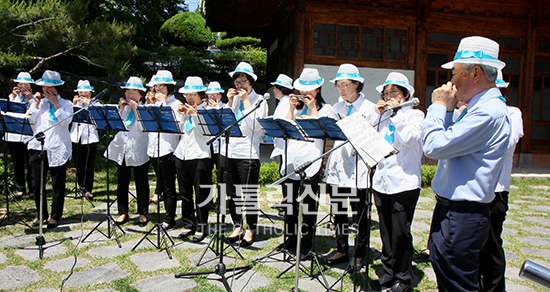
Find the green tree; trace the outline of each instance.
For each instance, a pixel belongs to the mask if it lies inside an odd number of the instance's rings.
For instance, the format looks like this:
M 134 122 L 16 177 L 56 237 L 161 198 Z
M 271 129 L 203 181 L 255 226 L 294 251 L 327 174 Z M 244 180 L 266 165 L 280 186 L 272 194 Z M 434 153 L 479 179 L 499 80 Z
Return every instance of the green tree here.
M 184 12 L 176 15 L 166 21 L 161 27 L 159 32 L 161 37 L 167 42 L 174 45 L 189 47 L 198 50 L 204 50 L 206 47 L 214 42 L 214 36 L 210 30 L 210 28 L 206 26 L 206 21 L 200 14 L 192 12 Z
M 0 2 L 0 72 L 29 71 L 33 73 L 54 63 L 57 71 L 60 67 L 75 74 L 79 74 L 78 64 L 88 67 L 94 67 L 100 71 L 114 77 L 118 77 L 125 73 L 129 65 L 127 60 L 135 53 L 136 49 L 131 43 L 131 38 L 134 32 L 133 26 L 115 21 L 95 20 L 86 23 L 82 20 L 86 17 L 87 4 L 79 0 L 72 1 L 50 0 L 24 1 L 8 0 Z M 6 81 L 3 73 L 0 78 Z

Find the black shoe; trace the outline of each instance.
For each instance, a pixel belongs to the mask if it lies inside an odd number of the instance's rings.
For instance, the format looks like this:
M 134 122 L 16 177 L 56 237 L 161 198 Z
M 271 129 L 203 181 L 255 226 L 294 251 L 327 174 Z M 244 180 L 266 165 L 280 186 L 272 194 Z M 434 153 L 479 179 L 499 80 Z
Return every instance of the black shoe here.
M 53 229 L 57 227 L 58 226 L 58 222 L 55 220 L 50 220 L 47 224 L 47 229 Z
M 278 251 L 286 250 L 291 252 L 295 252 L 296 251 L 296 247 L 297 243 L 295 241 L 287 239 L 284 243 L 280 244 L 276 249 Z
M 325 260 L 325 264 L 329 266 L 345 263 L 347 263 L 349 260 L 349 256 L 350 255 L 346 254 L 345 255 L 341 257 L 336 259 L 326 258 Z
M 386 290 L 392 287 L 394 281 L 387 278 L 383 277 L 381 279 L 375 280 L 370 283 L 370 287 L 374 290 Z
M 396 282 L 391 288 L 390 292 L 408 292 L 412 291 L 412 286 L 404 283 Z
M 40 224 L 39 220 L 35 220 L 37 221 L 33 222 L 32 227 L 39 227 L 39 223 Z M 46 225 L 47 223 L 47 221 L 43 221 L 43 225 Z
M 255 238 L 254 235 L 250 241 L 248 241 L 243 238 L 240 243 L 240 247 L 247 247 L 252 245 L 255 241 Z
M 187 237 L 195 234 L 195 230 L 193 229 L 187 229 L 189 228 L 185 229 L 182 233 L 180 233 L 179 237 L 181 238 L 185 238 Z
M 143 221 L 138 221 L 138 226 L 141 227 L 145 227 L 148 223 L 150 221 L 146 220 L 145 221 L 141 222 Z
M 226 237 L 226 241 L 229 243 L 234 243 L 240 240 L 244 237 L 245 232 L 244 231 L 242 232 L 238 235 L 234 237 Z
M 206 232 L 203 232 L 202 235 L 194 235 L 192 239 L 192 241 L 196 243 L 200 242 L 205 239 L 207 235 Z

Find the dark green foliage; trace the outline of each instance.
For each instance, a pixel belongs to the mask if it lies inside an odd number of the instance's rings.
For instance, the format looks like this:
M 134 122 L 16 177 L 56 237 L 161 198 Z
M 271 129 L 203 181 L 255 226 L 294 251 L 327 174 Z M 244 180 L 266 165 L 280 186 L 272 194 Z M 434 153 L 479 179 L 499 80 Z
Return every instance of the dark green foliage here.
M 219 39 L 216 43 L 216 47 L 221 50 L 227 50 L 238 49 L 242 48 L 246 46 L 259 47 L 261 46 L 261 40 L 256 38 L 250 37 L 232 37 L 234 38 L 224 39 Z
M 270 184 L 274 182 L 280 178 L 279 169 L 279 164 L 275 162 L 271 162 L 269 163 L 265 163 L 261 164 L 260 168 L 259 183 L 261 185 L 266 185 Z
M 421 175 L 422 187 L 430 187 L 431 185 L 432 180 L 435 174 L 437 167 L 436 165 L 429 165 L 423 164 L 421 167 Z
M 184 12 L 176 15 L 166 21 L 161 27 L 159 33 L 162 38 L 168 43 L 179 46 L 187 46 L 199 49 L 200 48 L 206 49 L 207 46 L 213 43 L 214 37 L 211 31 L 206 25 L 206 20 L 199 14 L 192 12 Z

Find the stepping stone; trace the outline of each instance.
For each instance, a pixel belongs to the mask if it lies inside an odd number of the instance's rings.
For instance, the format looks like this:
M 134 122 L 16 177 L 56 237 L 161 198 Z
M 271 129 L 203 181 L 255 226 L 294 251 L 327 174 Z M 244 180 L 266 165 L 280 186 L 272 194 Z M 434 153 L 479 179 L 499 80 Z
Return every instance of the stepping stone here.
M 510 204 L 510 202 L 508 205 L 509 209 L 513 210 L 517 210 L 521 208 L 520 206 L 514 204 Z
M 550 190 L 550 186 L 542 185 L 531 185 L 530 188 L 541 190 L 545 190 L 548 191 Z
M 433 198 L 425 197 L 419 197 L 418 202 L 419 203 L 433 203 L 434 201 L 434 199 Z
M 49 269 L 55 271 L 70 271 L 73 266 L 75 261 L 75 257 L 70 257 L 68 258 L 62 259 L 54 261 L 52 261 L 43 266 L 45 267 L 43 268 Z M 82 267 L 88 264 L 89 262 L 88 260 L 79 257 L 77 260 L 76 265 L 74 268 L 77 269 Z
M 115 241 L 112 241 L 114 245 L 101 247 L 93 249 L 87 251 L 88 254 L 92 256 L 106 258 L 119 256 L 130 252 L 133 247 L 140 241 L 138 240 L 134 240 L 136 241 L 121 242 L 122 248 L 119 248 Z M 145 240 L 135 249 L 140 249 L 152 247 L 151 243 Z
M 546 212 L 550 212 L 550 206 L 542 206 L 538 205 L 536 206 L 529 206 L 530 209 L 533 209 L 539 211 Z
M 36 236 L 38 236 L 38 234 L 19 234 L 15 235 L 10 235 L 0 238 L 0 247 L 9 247 L 22 245 L 36 242 Z
M 510 185 L 510 190 L 519 190 L 520 188 L 519 187 L 514 185 Z
M 199 268 L 211 268 L 215 266 L 219 263 L 219 257 L 216 256 L 215 253 L 209 250 L 204 256 L 201 260 Z M 203 253 L 204 252 L 198 252 L 200 253 L 195 253 L 188 255 L 190 262 L 185 266 L 190 266 L 195 267 Z M 235 254 L 229 255 L 224 254 L 224 264 L 228 265 L 235 263 L 235 255 L 238 259 L 242 259 Z
M 550 235 L 550 229 L 546 228 L 534 227 L 526 227 L 528 228 L 524 228 L 524 230 L 534 233 L 546 235 Z
M 300 278 L 298 283 L 298 287 L 300 291 L 317 292 L 326 291 L 326 290 L 319 280 L 324 281 L 322 277 L 320 277 L 318 281 L 317 279 L 312 279 L 309 277 L 302 277 L 304 278 Z M 332 286 L 336 281 L 337 280 L 332 277 L 328 276 L 326 276 L 326 280 L 327 280 L 329 286 Z M 334 288 L 339 287 L 340 283 L 337 283 Z
M 521 251 L 530 256 L 539 256 L 550 260 L 550 250 L 546 249 L 528 248 L 522 248 L 524 247 L 520 248 Z
M 415 210 L 414 217 L 414 219 L 432 219 L 433 215 L 433 211 L 423 210 Z
M 176 242 L 173 247 L 179 249 L 187 250 L 190 249 L 202 249 L 204 250 L 207 246 L 211 239 L 211 238 L 206 237 L 203 241 L 199 242 L 196 243 L 190 240 Z M 227 244 L 228 243 L 224 243 L 224 248 Z
M 546 201 L 550 200 L 550 198 L 545 197 L 546 194 L 540 194 L 540 196 L 522 196 L 521 198 L 525 199 L 538 200 L 542 200 Z
M 91 291 L 93 292 L 120 292 L 120 291 L 112 289 L 100 289 L 96 290 Z
M 512 219 L 506 219 L 504 223 L 504 225 L 510 225 L 521 224 L 521 223 Z
M 513 236 L 513 235 L 517 234 L 517 230 L 507 228 L 503 228 L 502 235 L 509 236 Z
M 7 259 L 5 255 L 1 253 L 0 254 L 0 264 L 3 264 Z
M 524 286 L 519 284 L 517 284 L 511 281 L 506 281 L 505 286 L 506 284 L 506 290 L 509 292 L 526 292 L 535 291 L 535 290 L 529 287 Z
M 411 227 L 411 231 L 416 231 L 420 232 L 425 231 L 429 231 L 430 229 L 430 225 L 422 221 L 414 220 L 413 221 Z
M 526 221 L 535 223 L 546 226 L 550 226 L 550 220 L 548 219 L 537 217 L 522 217 L 519 219 Z
M 53 242 L 49 243 L 47 241 L 43 248 L 43 258 L 50 257 L 62 254 L 65 252 L 65 248 L 61 242 Z M 32 245 L 18 250 L 14 253 L 28 260 L 39 260 L 39 249 L 37 245 Z
M 503 239 L 503 246 L 507 245 L 511 245 L 511 242 L 507 241 L 508 240 Z
M 536 237 L 521 237 L 517 238 L 519 241 L 532 245 L 539 245 L 550 246 L 550 238 Z
M 85 246 L 93 244 L 99 244 L 107 242 L 112 240 L 116 245 L 116 240 L 114 234 L 112 234 L 111 239 L 107 238 L 102 234 L 97 231 L 92 232 L 89 236 L 87 235 L 91 232 L 91 228 L 90 230 L 84 229 L 83 232 L 80 230 L 76 230 L 65 233 L 65 237 L 70 237 L 74 238 L 72 241 L 74 245 L 78 244 L 82 246 Z M 117 228 L 117 236 L 123 234 Z M 88 236 L 84 242 L 80 240 L 87 236 Z
M 65 282 L 65 286 L 70 287 L 83 286 L 100 283 L 104 283 L 112 281 L 118 279 L 124 278 L 130 275 L 130 274 L 120 269 L 118 265 L 114 263 L 108 263 L 108 264 L 90 269 L 89 270 L 73 273 L 71 277 Z M 63 275 L 64 280 L 68 275 Z
M 518 259 L 517 258 L 517 257 L 515 253 L 510 251 L 504 250 L 505 254 L 505 257 L 506 261 L 510 261 Z
M 519 204 L 532 204 L 535 202 L 530 201 L 520 200 L 514 200 L 514 203 Z
M 60 290 L 58 289 L 45 288 L 42 288 L 38 289 L 32 292 L 56 292 Z
M 179 266 L 178 260 L 173 258 L 172 260 L 167 259 L 167 255 L 165 253 L 161 253 L 157 251 L 158 252 L 152 252 L 134 255 L 129 258 L 141 271 L 153 271 L 157 270 L 162 269 L 174 268 Z
M 232 291 L 239 291 L 246 292 L 261 288 L 266 286 L 270 284 L 270 280 L 256 271 L 252 270 L 244 271 L 246 272 L 239 271 L 234 275 L 232 270 L 228 267 L 225 275 L 229 284 L 231 287 Z M 212 285 L 214 285 L 223 290 L 225 290 L 224 286 L 219 275 L 212 274 L 207 277 L 208 281 Z
M 427 269 L 426 267 L 423 271 L 425 275 L 428 279 L 429 280 L 433 282 L 437 283 L 437 279 L 434 271 L 433 268 L 429 267 Z
M 160 289 L 164 292 L 177 292 L 190 290 L 197 287 L 197 283 L 191 278 L 175 278 L 173 274 L 164 275 L 147 278 L 140 280 L 137 282 L 130 285 L 134 288 L 142 292 L 156 292 Z
M 38 281 L 41 279 L 40 275 L 31 269 L 25 266 L 8 266 L 0 271 L 0 279 L 2 279 L 0 282 L 0 289 L 15 289 L 23 287 Z
M 505 273 L 505 277 L 506 279 L 519 280 L 525 280 L 519 277 L 519 268 L 507 266 L 506 269 Z M 505 283 L 508 284 L 509 280 Z

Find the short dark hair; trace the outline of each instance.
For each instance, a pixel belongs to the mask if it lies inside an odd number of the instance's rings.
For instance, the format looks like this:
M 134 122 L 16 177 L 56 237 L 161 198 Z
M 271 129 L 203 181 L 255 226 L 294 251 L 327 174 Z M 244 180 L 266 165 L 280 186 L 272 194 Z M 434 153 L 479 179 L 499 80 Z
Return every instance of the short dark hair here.
M 279 85 L 275 85 L 275 88 L 279 89 L 284 95 L 288 95 L 294 92 L 293 91 L 293 90 L 286 87 L 281 86 Z
M 173 95 L 176 91 L 176 86 L 173 84 L 165 84 L 165 85 L 167 89 L 168 96 Z
M 324 100 L 321 93 L 321 87 L 319 87 L 315 89 L 317 89 L 319 90 L 315 98 L 317 110 L 320 110 L 326 102 Z M 296 105 L 296 109 L 301 110 L 304 106 L 305 105 L 303 102 L 299 102 L 297 106 Z
M 143 102 L 145 98 L 146 94 L 146 91 L 138 90 L 140 89 L 134 89 L 137 90 L 140 94 L 141 95 L 140 102 Z M 122 89 L 122 94 L 124 97 L 125 99 L 125 92 L 129 89 Z
M 384 100 L 384 92 L 387 87 L 387 86 L 392 85 L 396 88 L 402 92 L 403 96 L 405 96 L 407 100 L 410 98 L 409 91 L 404 87 L 394 84 L 388 84 L 383 87 L 381 95 L 381 99 Z

